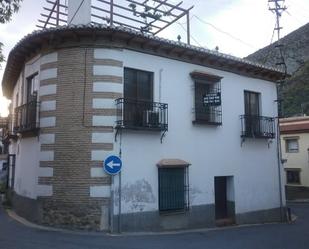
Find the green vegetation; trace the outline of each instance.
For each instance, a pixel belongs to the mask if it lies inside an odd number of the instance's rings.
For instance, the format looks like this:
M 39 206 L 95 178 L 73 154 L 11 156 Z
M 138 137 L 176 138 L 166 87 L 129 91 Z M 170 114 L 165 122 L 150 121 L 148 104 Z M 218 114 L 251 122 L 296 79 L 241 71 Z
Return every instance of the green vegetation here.
M 1 0 L 0 3 L 0 23 L 2 24 L 6 23 L 10 21 L 13 14 L 19 10 L 22 0 Z M 3 42 L 2 44 L 0 41 L 0 63 L 4 61 L 5 59 L 2 53 Z
M 309 60 L 303 66 L 299 68 L 299 70 L 294 73 L 291 78 L 287 79 L 287 80 L 282 92 L 283 98 L 283 104 L 284 116 L 291 116 L 303 113 L 304 114 L 309 115 Z

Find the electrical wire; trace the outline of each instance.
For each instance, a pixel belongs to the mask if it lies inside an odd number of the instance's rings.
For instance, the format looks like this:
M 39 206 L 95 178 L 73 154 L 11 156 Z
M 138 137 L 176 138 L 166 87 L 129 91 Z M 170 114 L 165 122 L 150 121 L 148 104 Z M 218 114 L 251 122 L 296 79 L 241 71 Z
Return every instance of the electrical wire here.
M 192 38 L 192 39 L 198 46 L 208 48 L 206 46 L 202 46 L 190 33 L 190 38 Z M 183 26 L 181 23 L 177 22 L 176 23 L 181 26 L 182 29 L 186 32 L 187 32 L 187 29 L 184 27 Z
M 189 35 L 190 37 L 198 46 L 203 48 L 203 47 L 208 49 L 207 46 L 203 46 L 196 40 L 198 39 L 195 39 L 190 33 Z M 184 27 L 183 27 L 182 23 L 178 22 L 176 22 L 177 24 L 181 26 L 182 29 L 186 32 L 187 32 L 187 29 Z M 163 7 L 165 11 L 168 11 L 165 6 L 161 6 Z M 169 18 L 172 20 L 172 19 L 170 16 Z M 191 16 L 191 18 L 190 21 L 192 18 Z
M 299 24 L 303 25 L 303 22 L 298 19 L 297 17 L 293 16 L 292 15 L 289 11 L 285 10 L 285 11 L 289 16 L 294 18 Z
M 270 55 L 272 51 L 272 50 L 270 47 L 266 56 L 265 56 L 262 62 L 262 64 L 266 64 L 266 62 L 267 62 Z M 276 23 L 272 33 L 271 40 L 269 46 L 273 43 L 273 41 L 275 33 Z

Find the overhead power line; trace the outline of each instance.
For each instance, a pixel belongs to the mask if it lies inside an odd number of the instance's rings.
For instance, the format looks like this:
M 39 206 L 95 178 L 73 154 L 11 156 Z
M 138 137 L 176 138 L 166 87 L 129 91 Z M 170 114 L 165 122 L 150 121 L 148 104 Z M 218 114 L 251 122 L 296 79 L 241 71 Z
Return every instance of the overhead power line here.
M 207 48 L 207 46 L 203 46 L 196 40 L 198 39 L 195 39 L 190 33 L 190 38 L 192 38 L 192 39 L 198 46 Z M 187 30 L 183 25 L 183 24 L 177 21 L 176 23 L 181 26 L 182 29 L 186 32 L 187 32 Z M 166 12 L 167 10 L 165 7 L 165 6 L 162 7 L 165 9 Z M 191 16 L 190 20 L 192 20 L 193 16 Z M 171 18 L 170 16 L 169 18 Z
M 204 20 L 196 15 L 193 16 L 202 23 L 210 26 L 216 30 L 217 31 L 224 34 L 237 41 L 245 45 L 254 49 L 258 49 L 256 47 L 248 43 L 225 31 L 217 27 L 213 24 Z

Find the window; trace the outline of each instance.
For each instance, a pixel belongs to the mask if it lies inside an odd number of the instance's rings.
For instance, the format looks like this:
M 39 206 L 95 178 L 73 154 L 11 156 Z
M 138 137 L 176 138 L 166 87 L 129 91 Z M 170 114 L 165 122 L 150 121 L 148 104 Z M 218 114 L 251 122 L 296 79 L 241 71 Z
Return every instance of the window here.
M 287 168 L 286 173 L 287 184 L 300 184 L 300 169 L 288 169 Z
M 38 88 L 38 74 L 35 74 L 27 78 L 26 98 L 26 103 L 28 103 L 32 101 L 36 101 L 36 91 Z
M 259 116 L 260 114 L 260 103 L 259 105 L 260 99 L 260 94 L 255 92 L 245 91 L 244 90 L 245 106 L 245 115 L 255 116 Z
M 203 123 L 208 124 L 221 125 L 222 121 L 221 95 L 221 85 L 220 83 L 221 77 L 200 72 L 195 71 L 191 73 L 191 76 L 194 80 L 194 87 L 195 119 L 192 123 Z
M 152 102 L 153 100 L 153 72 L 149 72 L 135 69 L 128 68 L 124 68 L 124 98 L 127 99 L 135 100 L 140 101 L 145 101 Z
M 188 180 L 187 167 L 180 168 L 159 168 L 159 210 L 164 212 L 165 211 L 182 211 L 186 209 L 188 205 L 188 194 L 187 190 L 188 190 L 187 184 Z
M 124 120 L 126 121 L 125 125 L 129 126 L 138 127 L 145 127 L 148 120 L 150 124 L 151 119 L 156 119 L 157 122 L 159 117 L 153 117 L 157 114 L 152 114 L 153 104 L 153 73 L 129 68 L 125 68 L 124 71 Z
M 260 113 L 260 106 L 259 102 L 260 98 L 260 94 L 255 92 L 245 91 L 244 92 L 244 97 L 245 113 L 244 118 L 245 116 L 245 124 L 244 122 L 245 133 L 254 136 L 259 135 L 260 131 L 260 117 L 259 119 Z
M 298 140 L 297 138 L 290 138 L 292 139 L 287 139 L 285 140 L 286 146 L 286 152 L 289 153 L 297 153 L 299 151 L 299 147 Z
M 130 68 L 124 68 L 124 97 L 116 100 L 117 113 L 116 128 L 141 130 L 162 131 L 166 132 L 168 128 L 168 104 L 156 102 L 153 101 L 153 87 L 154 73 Z
M 16 105 L 14 111 L 14 132 L 19 133 L 33 132 L 34 136 L 38 130 L 39 126 L 39 104 L 37 100 L 37 90 L 39 86 L 39 81 L 38 74 L 36 73 L 26 79 L 24 93 L 21 97 L 21 105 L 19 105 L 18 99 L 19 97 L 17 93 L 16 98 Z

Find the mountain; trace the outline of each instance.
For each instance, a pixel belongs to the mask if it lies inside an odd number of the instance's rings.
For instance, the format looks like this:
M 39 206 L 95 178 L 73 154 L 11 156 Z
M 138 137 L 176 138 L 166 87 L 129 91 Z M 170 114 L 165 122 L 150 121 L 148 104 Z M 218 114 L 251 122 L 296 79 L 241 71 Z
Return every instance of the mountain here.
M 280 43 L 283 44 L 283 54 L 287 67 L 287 71 L 292 77 L 287 78 L 282 89 L 284 116 L 293 116 L 301 114 L 305 114 L 309 115 L 309 23 L 292 32 L 280 39 Z M 276 48 L 277 42 L 272 44 L 261 49 L 246 57 L 246 59 L 264 64 L 275 67 L 278 56 L 278 49 Z

